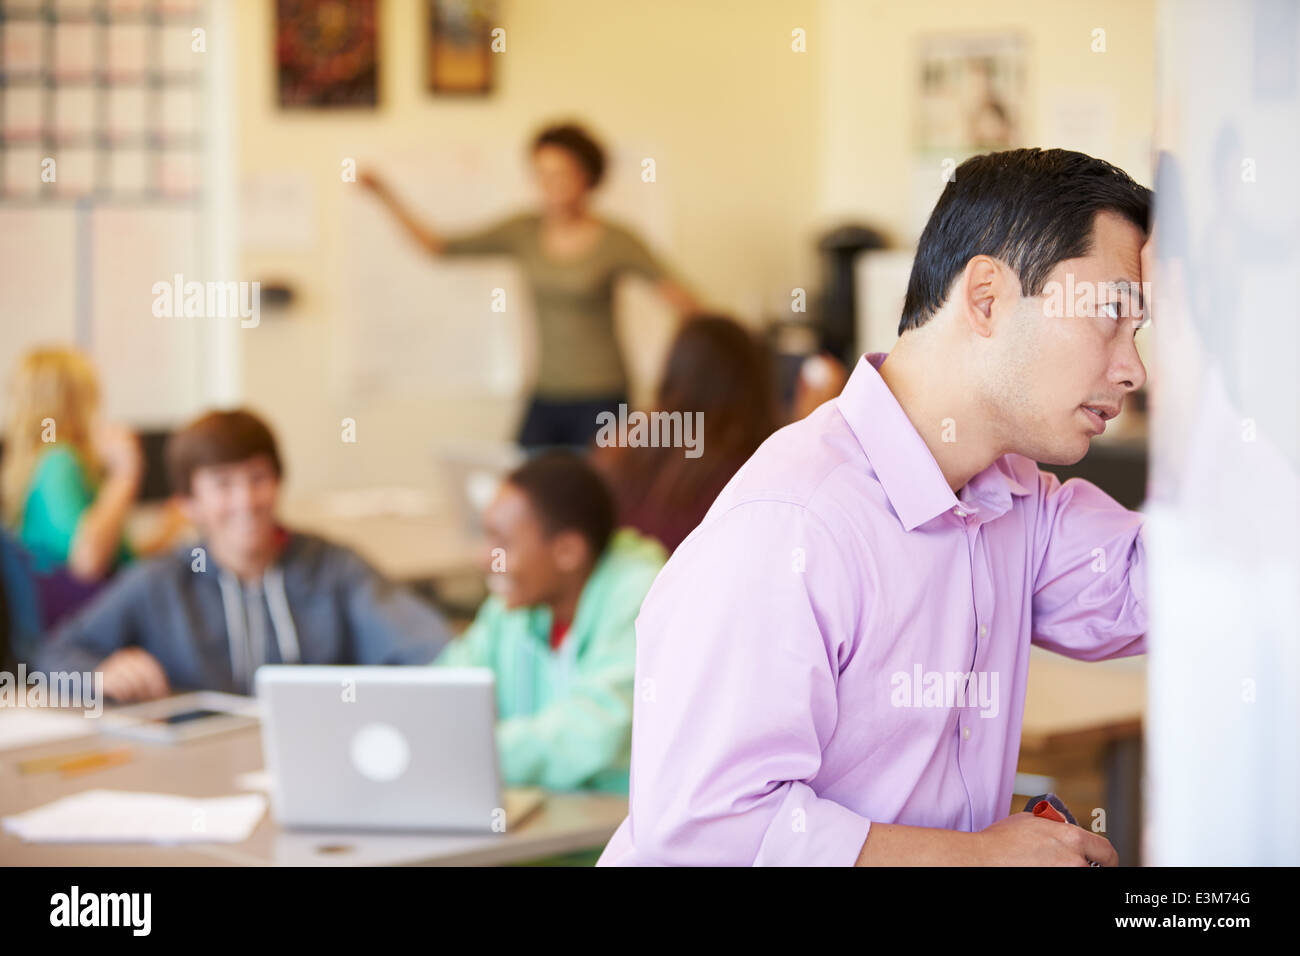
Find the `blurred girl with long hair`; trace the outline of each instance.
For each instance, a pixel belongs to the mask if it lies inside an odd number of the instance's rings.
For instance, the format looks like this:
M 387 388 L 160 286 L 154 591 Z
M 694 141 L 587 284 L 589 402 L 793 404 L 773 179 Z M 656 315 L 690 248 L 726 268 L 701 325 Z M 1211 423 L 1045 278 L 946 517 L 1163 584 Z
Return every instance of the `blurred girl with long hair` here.
M 659 540 L 671 552 L 698 525 L 720 491 L 757 448 L 779 424 L 774 382 L 766 349 L 751 333 L 729 317 L 701 314 L 682 326 L 674 341 L 656 397 L 655 411 L 702 414 L 703 440 L 700 458 L 687 457 L 681 447 L 598 447 L 593 461 L 614 490 L 621 524 L 631 526 Z

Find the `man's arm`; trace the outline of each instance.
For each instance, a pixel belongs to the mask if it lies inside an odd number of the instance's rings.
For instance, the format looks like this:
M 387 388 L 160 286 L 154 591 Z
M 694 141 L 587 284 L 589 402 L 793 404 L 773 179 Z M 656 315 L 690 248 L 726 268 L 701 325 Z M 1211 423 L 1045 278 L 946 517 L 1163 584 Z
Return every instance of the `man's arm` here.
M 838 720 L 836 686 L 840 656 L 849 653 L 859 615 L 873 596 L 822 587 L 818 582 L 842 574 L 844 559 L 821 522 L 796 504 L 763 500 L 740 505 L 708 522 L 675 554 L 656 581 L 637 620 L 637 659 L 630 820 L 639 859 L 667 865 L 852 865 L 858 858 L 872 822 L 817 793 L 810 786 Z
M 36 664 L 45 671 L 83 672 L 93 670 L 114 652 L 139 643 L 143 637 L 139 624 L 140 605 L 146 596 L 147 577 L 153 569 L 147 564 L 130 568 L 93 598 L 87 605 L 61 625 L 41 643 L 36 654 Z
M 1078 826 L 1053 821 L 1026 813 L 1015 813 L 981 831 L 974 833 L 875 822 L 856 862 L 857 866 L 1088 866 L 1093 860 L 1105 866 L 1118 866 L 1118 855 L 1109 841 Z
M 171 693 L 170 681 L 162 663 L 138 644 L 146 637 L 141 617 L 146 613 L 150 581 L 157 568 L 153 563 L 137 566 L 129 570 L 56 631 L 37 651 L 36 667 L 46 672 L 102 672 L 104 695 L 120 703 L 155 699 Z
M 1113 864 L 1115 853 L 1105 839 L 1075 826 L 1017 813 L 976 834 L 872 821 L 816 793 L 809 784 L 821 766 L 824 748 L 840 720 L 836 689 L 841 661 L 851 653 L 860 622 L 877 598 L 866 576 L 845 569 L 849 560 L 820 521 L 793 503 L 765 501 L 745 503 L 713 519 L 682 547 L 661 573 L 636 620 L 638 637 L 630 819 L 637 860 L 668 865 L 1086 865 L 1090 859 Z M 829 588 L 823 582 L 846 573 L 865 581 L 861 588 Z
M 1092 483 L 1074 477 L 1062 484 L 1055 475 L 1039 471 L 1039 516 L 1035 531 L 1036 570 L 1033 599 L 1033 643 L 1066 656 L 1092 661 L 1145 653 L 1148 621 L 1146 594 L 1146 564 L 1143 515 L 1126 509 Z
M 346 559 L 350 565 L 346 572 L 344 602 L 350 627 L 353 664 L 427 664 L 434 660 L 451 639 L 451 632 L 443 616 L 431 605 L 419 598 L 405 587 L 388 581 L 357 555 L 349 552 Z

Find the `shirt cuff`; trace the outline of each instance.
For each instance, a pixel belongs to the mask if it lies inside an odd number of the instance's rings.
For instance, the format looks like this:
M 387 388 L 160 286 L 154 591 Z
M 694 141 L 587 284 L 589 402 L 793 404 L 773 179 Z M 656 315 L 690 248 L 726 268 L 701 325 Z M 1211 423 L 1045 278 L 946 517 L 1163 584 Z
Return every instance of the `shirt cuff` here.
M 794 782 L 767 830 L 754 863 L 758 866 L 854 866 L 870 831 L 871 821 L 831 800 L 821 798 L 806 784 Z

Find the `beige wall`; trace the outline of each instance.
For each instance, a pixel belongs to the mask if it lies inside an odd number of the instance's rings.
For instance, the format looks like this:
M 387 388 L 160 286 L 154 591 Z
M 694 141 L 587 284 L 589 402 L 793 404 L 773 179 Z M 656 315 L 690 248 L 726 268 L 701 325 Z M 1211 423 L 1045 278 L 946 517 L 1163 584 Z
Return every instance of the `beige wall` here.
M 296 283 L 301 299 L 291 315 L 242 332 L 240 392 L 279 426 L 294 489 L 424 481 L 431 470 L 431 448 L 438 439 L 511 437 L 522 400 L 359 401 L 331 386 L 330 366 L 341 305 L 340 264 L 343 188 L 339 175 L 340 157 L 438 149 L 440 142 L 468 139 L 521 150 L 530 131 L 549 117 L 575 115 L 587 121 L 609 144 L 656 142 L 669 234 L 664 254 L 706 301 L 754 322 L 780 304 L 793 285 L 817 286 L 819 264 L 809 246 L 820 230 L 845 218 L 866 219 L 906 241 L 915 218 L 910 113 L 915 100 L 915 40 L 921 32 L 1018 29 L 1029 41 L 1030 142 L 1081 148 L 1106 156 L 1149 183 L 1154 9 L 1152 0 L 1093 0 L 1057 3 L 1005 0 L 977 5 L 942 2 L 895 3 L 866 0 L 675 0 L 650 4 L 601 0 L 537 0 L 501 3 L 508 48 L 498 61 L 497 90 L 489 99 L 436 98 L 423 89 L 422 0 L 382 0 L 381 109 L 371 112 L 281 112 L 274 104 L 272 3 L 238 0 L 235 27 L 240 175 L 302 169 L 311 173 L 319 239 L 313 248 L 291 254 L 243 253 L 240 274 L 250 279 L 276 275 Z M 1042 142 L 1055 126 L 1057 105 L 1082 92 L 1101 104 L 1107 127 L 1079 142 Z M 629 347 L 656 354 L 663 346 L 663 330 L 634 331 Z M 341 443 L 339 422 L 345 415 L 358 419 L 358 444 Z M 1089 51 L 1094 27 L 1107 29 L 1107 53 Z M 793 28 L 807 30 L 808 53 L 791 53 Z
M 911 199 L 913 114 L 915 108 L 919 37 L 925 34 L 1018 32 L 1027 43 L 1027 146 L 1077 148 L 1115 163 L 1146 185 L 1152 185 L 1150 154 L 1154 113 L 1155 0 L 1004 0 L 976 3 L 937 0 L 903 3 L 886 0 L 826 0 L 823 6 L 825 100 L 818 209 L 827 216 L 844 214 L 868 217 L 904 241 L 916 239 Z M 1085 133 L 1085 124 L 1071 123 L 1081 134 L 1066 142 L 1057 136 L 1063 114 L 1077 116 L 1081 99 L 1099 121 L 1096 133 Z M 1105 30 L 1105 53 L 1092 52 L 1093 29 Z M 936 168 L 932 180 L 936 197 L 942 178 Z

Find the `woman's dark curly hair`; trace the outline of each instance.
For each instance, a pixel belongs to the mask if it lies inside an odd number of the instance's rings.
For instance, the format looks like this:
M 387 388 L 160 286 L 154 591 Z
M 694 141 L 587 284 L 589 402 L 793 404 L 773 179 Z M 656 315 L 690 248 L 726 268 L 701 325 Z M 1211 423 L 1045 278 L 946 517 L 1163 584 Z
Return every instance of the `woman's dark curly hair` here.
M 595 188 L 603 178 L 606 166 L 605 152 L 598 142 L 582 127 L 574 123 L 549 125 L 536 135 L 532 143 L 531 154 L 535 153 L 544 146 L 557 146 L 565 150 L 577 160 L 586 174 L 589 188 Z

